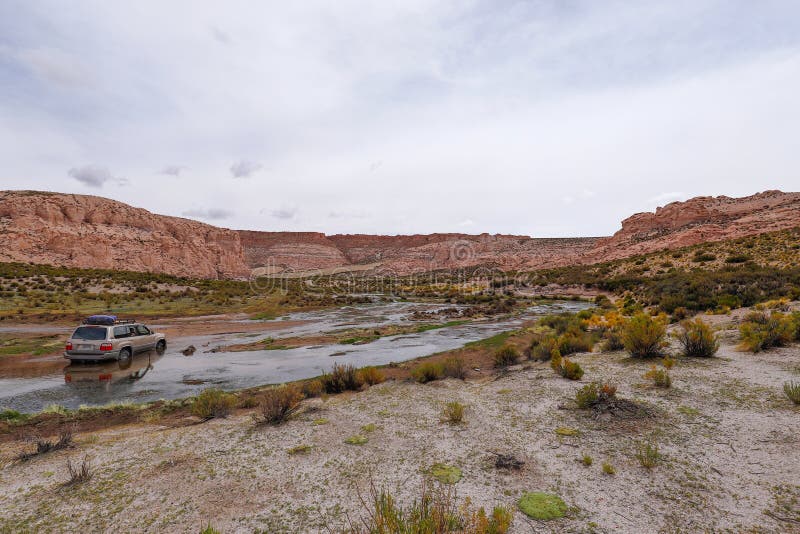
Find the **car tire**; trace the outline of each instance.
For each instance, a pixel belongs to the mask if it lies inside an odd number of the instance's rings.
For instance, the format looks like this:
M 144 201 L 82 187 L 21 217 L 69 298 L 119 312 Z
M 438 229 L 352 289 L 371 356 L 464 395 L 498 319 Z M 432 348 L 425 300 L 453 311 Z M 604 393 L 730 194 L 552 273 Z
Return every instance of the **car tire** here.
M 132 353 L 130 348 L 126 347 L 121 349 L 118 356 L 118 360 L 123 361 L 127 361 L 131 359 Z
M 159 340 L 156 344 L 155 349 L 158 354 L 162 354 L 165 352 L 166 348 L 166 341 L 164 340 Z

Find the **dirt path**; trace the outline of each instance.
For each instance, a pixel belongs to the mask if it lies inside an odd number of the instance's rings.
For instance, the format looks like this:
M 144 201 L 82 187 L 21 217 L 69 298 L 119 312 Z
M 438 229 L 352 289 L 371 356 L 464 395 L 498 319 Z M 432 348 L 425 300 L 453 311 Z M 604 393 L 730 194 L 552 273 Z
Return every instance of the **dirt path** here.
M 390 381 L 360 393 L 305 401 L 305 412 L 281 427 L 255 427 L 248 414 L 179 428 L 160 427 L 157 421 L 77 436 L 77 446 L 21 463 L 6 462 L 0 473 L 0 531 L 113 532 L 196 532 L 209 523 L 224 532 L 318 532 L 325 516 L 330 523 L 344 511 L 359 516 L 357 487 L 364 489 L 372 479 L 409 503 L 419 487 L 425 470 L 438 461 L 461 468 L 464 477 L 456 485 L 459 495 L 487 508 L 501 503 L 513 507 L 523 491 L 548 491 L 560 494 L 571 508 L 566 519 L 537 523 L 516 512 L 512 532 L 800 532 L 800 436 L 797 431 L 800 412 L 780 391 L 785 380 L 800 380 L 800 345 L 755 355 L 736 351 L 732 332 L 723 332 L 723 346 L 715 359 L 679 360 L 672 373 L 673 387 L 668 390 L 653 389 L 641 376 L 651 363 L 633 361 L 621 353 L 576 355 L 587 374 L 578 384 L 555 376 L 546 364 L 525 364 L 506 373 L 466 382 L 451 380 L 422 384 Z M 635 421 L 597 419 L 567 406 L 578 387 L 593 380 L 618 384 L 618 395 L 645 405 L 656 415 Z M 64 489 L 67 459 L 77 460 L 89 456 L 96 476 L 82 485 Z M 452 427 L 439 421 L 444 403 L 455 399 L 467 405 L 466 424 Z M 644 469 L 635 458 L 638 442 L 657 444 L 662 458 L 652 470 Z M 511 453 L 527 463 L 519 473 L 495 469 L 491 452 Z M 7 458 L 32 447 L 18 442 L 0 444 L 0 454 Z M 365 445 L 347 445 L 343 440 L 358 433 L 369 438 Z M 312 446 L 306 454 L 289 454 L 288 449 L 302 445 Z M 601 463 L 613 464 L 616 475 L 603 474 Z M 590 467 L 578 461 L 585 453 L 594 459 Z

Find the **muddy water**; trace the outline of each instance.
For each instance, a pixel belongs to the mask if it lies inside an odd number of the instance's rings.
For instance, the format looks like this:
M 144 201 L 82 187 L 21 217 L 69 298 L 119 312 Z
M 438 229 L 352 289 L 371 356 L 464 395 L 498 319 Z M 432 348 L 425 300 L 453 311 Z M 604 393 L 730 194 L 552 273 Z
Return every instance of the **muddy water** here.
M 230 390 L 313 377 L 331 369 L 335 362 L 360 366 L 399 362 L 462 346 L 468 342 L 478 340 L 518 326 L 526 319 L 542 314 L 578 310 L 586 307 L 586 303 L 565 301 L 532 307 L 519 317 L 497 321 L 486 321 L 424 332 L 385 337 L 363 346 L 333 345 L 280 350 L 237 352 L 207 352 L 215 347 L 261 339 L 267 336 L 280 337 L 314 334 L 347 328 L 410 323 L 408 317 L 414 310 L 433 310 L 442 306 L 416 303 L 385 303 L 293 314 L 283 320 L 291 327 L 281 328 L 281 320 L 263 322 L 264 332 L 252 331 L 252 321 L 247 321 L 249 332 L 188 336 L 168 339 L 168 348 L 162 355 L 152 352 L 136 355 L 128 363 L 112 362 L 98 364 L 58 363 L 52 361 L 32 376 L 18 373 L 4 373 L 0 368 L 0 409 L 11 408 L 26 412 L 35 412 L 55 403 L 72 409 L 84 405 L 101 405 L 113 402 L 139 402 L 186 397 L 212 386 Z M 185 356 L 180 352 L 190 344 L 198 348 L 193 356 Z

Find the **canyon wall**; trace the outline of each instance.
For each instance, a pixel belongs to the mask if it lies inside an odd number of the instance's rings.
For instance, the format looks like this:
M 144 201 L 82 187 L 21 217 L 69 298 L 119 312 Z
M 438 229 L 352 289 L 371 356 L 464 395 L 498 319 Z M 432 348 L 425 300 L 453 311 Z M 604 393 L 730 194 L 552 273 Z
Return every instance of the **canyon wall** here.
M 638 213 L 622 221 L 622 228 L 609 238 L 533 238 L 526 236 L 502 235 L 434 234 L 395 236 L 365 235 L 328 235 L 312 232 L 275 232 L 227 230 L 189 219 L 159 215 L 103 197 L 27 191 L 0 191 L 0 261 L 30 262 L 74 267 L 131 270 L 203 278 L 246 278 L 255 268 L 260 272 L 355 270 L 400 274 L 480 265 L 505 270 L 533 269 L 600 262 L 663 249 L 733 238 L 800 226 L 800 194 L 769 191 L 743 198 L 699 197 L 658 208 L 655 212 Z

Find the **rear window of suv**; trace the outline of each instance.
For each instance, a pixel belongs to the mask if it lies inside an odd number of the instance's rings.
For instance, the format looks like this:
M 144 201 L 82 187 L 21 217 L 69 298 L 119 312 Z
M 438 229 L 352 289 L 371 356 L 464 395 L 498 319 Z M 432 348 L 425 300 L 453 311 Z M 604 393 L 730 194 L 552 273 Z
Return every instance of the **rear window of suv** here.
M 80 327 L 76 329 L 72 336 L 73 339 L 88 340 L 102 340 L 106 339 L 107 328 L 101 327 L 90 327 Z

